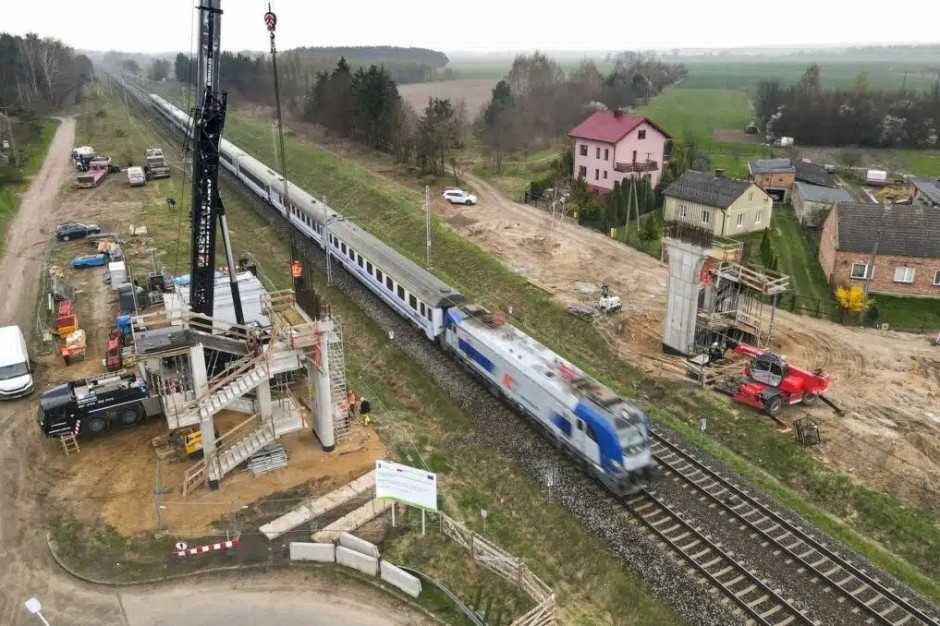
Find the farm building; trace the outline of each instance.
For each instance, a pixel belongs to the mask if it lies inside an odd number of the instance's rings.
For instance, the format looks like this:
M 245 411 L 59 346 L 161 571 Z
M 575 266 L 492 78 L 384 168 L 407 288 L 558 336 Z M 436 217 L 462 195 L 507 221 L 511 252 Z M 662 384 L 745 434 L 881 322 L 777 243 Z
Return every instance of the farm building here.
M 940 207 L 940 178 L 935 178 L 931 179 L 913 179 L 911 182 L 914 188 L 914 192 L 913 203 L 934 207 Z
M 793 166 L 795 170 L 795 181 L 821 186 L 830 187 L 836 187 L 837 185 L 833 177 L 823 164 L 822 165 L 803 160 L 793 162 Z
M 761 159 L 748 162 L 750 180 L 772 197 L 775 202 L 788 202 L 796 177 L 796 169 L 789 159 L 780 158 L 776 159 Z
M 683 221 L 712 229 L 716 236 L 732 237 L 769 228 L 773 207 L 773 199 L 753 182 L 737 179 L 727 178 L 721 173 L 715 175 L 688 170 L 662 192 L 665 198 L 664 213 L 666 221 Z
M 638 176 L 647 176 L 653 188 L 661 179 L 666 141 L 671 137 L 668 133 L 646 117 L 624 115 L 619 111 L 598 111 L 569 132 L 568 136 L 574 140 L 574 177 L 582 176 L 594 192 L 605 194 L 612 190 L 615 182 Z
M 819 261 L 831 286 L 863 284 L 865 280 L 871 280 L 869 292 L 903 296 L 940 298 L 940 212 L 917 205 L 890 205 L 838 202 L 829 213 L 822 230 L 819 251 Z M 877 245 L 877 253 L 870 268 L 871 256 Z
M 796 181 L 791 199 L 795 212 L 802 226 L 815 227 L 821 226 L 825 220 L 827 212 L 834 202 L 852 202 L 854 199 L 850 193 L 843 188 L 823 186 Z

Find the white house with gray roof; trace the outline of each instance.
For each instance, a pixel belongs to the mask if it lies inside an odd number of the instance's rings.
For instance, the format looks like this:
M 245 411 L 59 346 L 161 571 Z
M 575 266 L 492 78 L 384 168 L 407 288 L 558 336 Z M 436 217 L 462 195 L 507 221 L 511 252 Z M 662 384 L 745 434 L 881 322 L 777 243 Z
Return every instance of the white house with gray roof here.
M 770 225 L 773 207 L 773 199 L 753 182 L 695 171 L 688 170 L 664 190 L 664 217 L 667 222 L 680 221 L 711 229 L 716 236 L 732 237 L 766 229 Z

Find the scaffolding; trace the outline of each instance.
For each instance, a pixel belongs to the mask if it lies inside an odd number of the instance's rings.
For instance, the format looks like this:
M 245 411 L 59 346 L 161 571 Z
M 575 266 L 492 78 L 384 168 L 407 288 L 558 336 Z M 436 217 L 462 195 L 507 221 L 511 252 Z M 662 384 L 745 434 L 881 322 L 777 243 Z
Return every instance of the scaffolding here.
M 328 365 L 333 413 L 334 435 L 337 442 L 348 439 L 351 435 L 350 423 L 351 419 L 347 388 L 345 362 L 341 328 L 336 318 L 331 318 L 333 324 L 327 338 Z

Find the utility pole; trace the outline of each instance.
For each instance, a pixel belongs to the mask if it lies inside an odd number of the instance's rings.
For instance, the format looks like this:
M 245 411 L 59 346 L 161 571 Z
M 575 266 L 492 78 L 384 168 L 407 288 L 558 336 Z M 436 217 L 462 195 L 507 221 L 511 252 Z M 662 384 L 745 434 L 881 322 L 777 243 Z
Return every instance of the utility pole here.
M 322 203 L 324 206 L 324 215 L 326 216 L 324 220 L 324 248 L 326 256 L 326 267 L 327 287 L 331 287 L 333 285 L 331 264 L 331 244 L 329 230 L 329 225 L 333 218 L 329 216 L 329 210 L 326 196 L 323 196 Z
M 883 230 L 883 223 L 876 227 L 877 235 L 868 262 L 866 270 L 867 275 L 864 283 L 862 300 L 859 313 L 859 323 L 863 322 L 865 317 L 865 302 L 867 301 L 871 282 L 873 279 L 873 269 Z M 892 205 L 890 200 L 886 200 L 882 214 L 882 223 L 891 209 Z
M 430 199 L 430 189 L 428 185 L 425 186 L 425 201 L 426 223 L 426 268 L 429 272 L 431 269 L 431 222 Z

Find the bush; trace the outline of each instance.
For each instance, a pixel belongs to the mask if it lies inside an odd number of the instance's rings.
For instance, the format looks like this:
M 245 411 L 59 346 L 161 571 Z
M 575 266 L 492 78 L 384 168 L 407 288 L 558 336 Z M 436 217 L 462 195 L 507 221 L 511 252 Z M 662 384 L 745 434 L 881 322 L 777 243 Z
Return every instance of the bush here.
M 13 185 L 24 181 L 24 178 L 21 172 L 17 169 L 8 165 L 0 164 L 0 185 Z
M 540 196 L 544 193 L 546 189 L 553 187 L 556 179 L 556 170 L 552 170 L 543 175 L 533 179 L 530 183 L 530 193 Z

